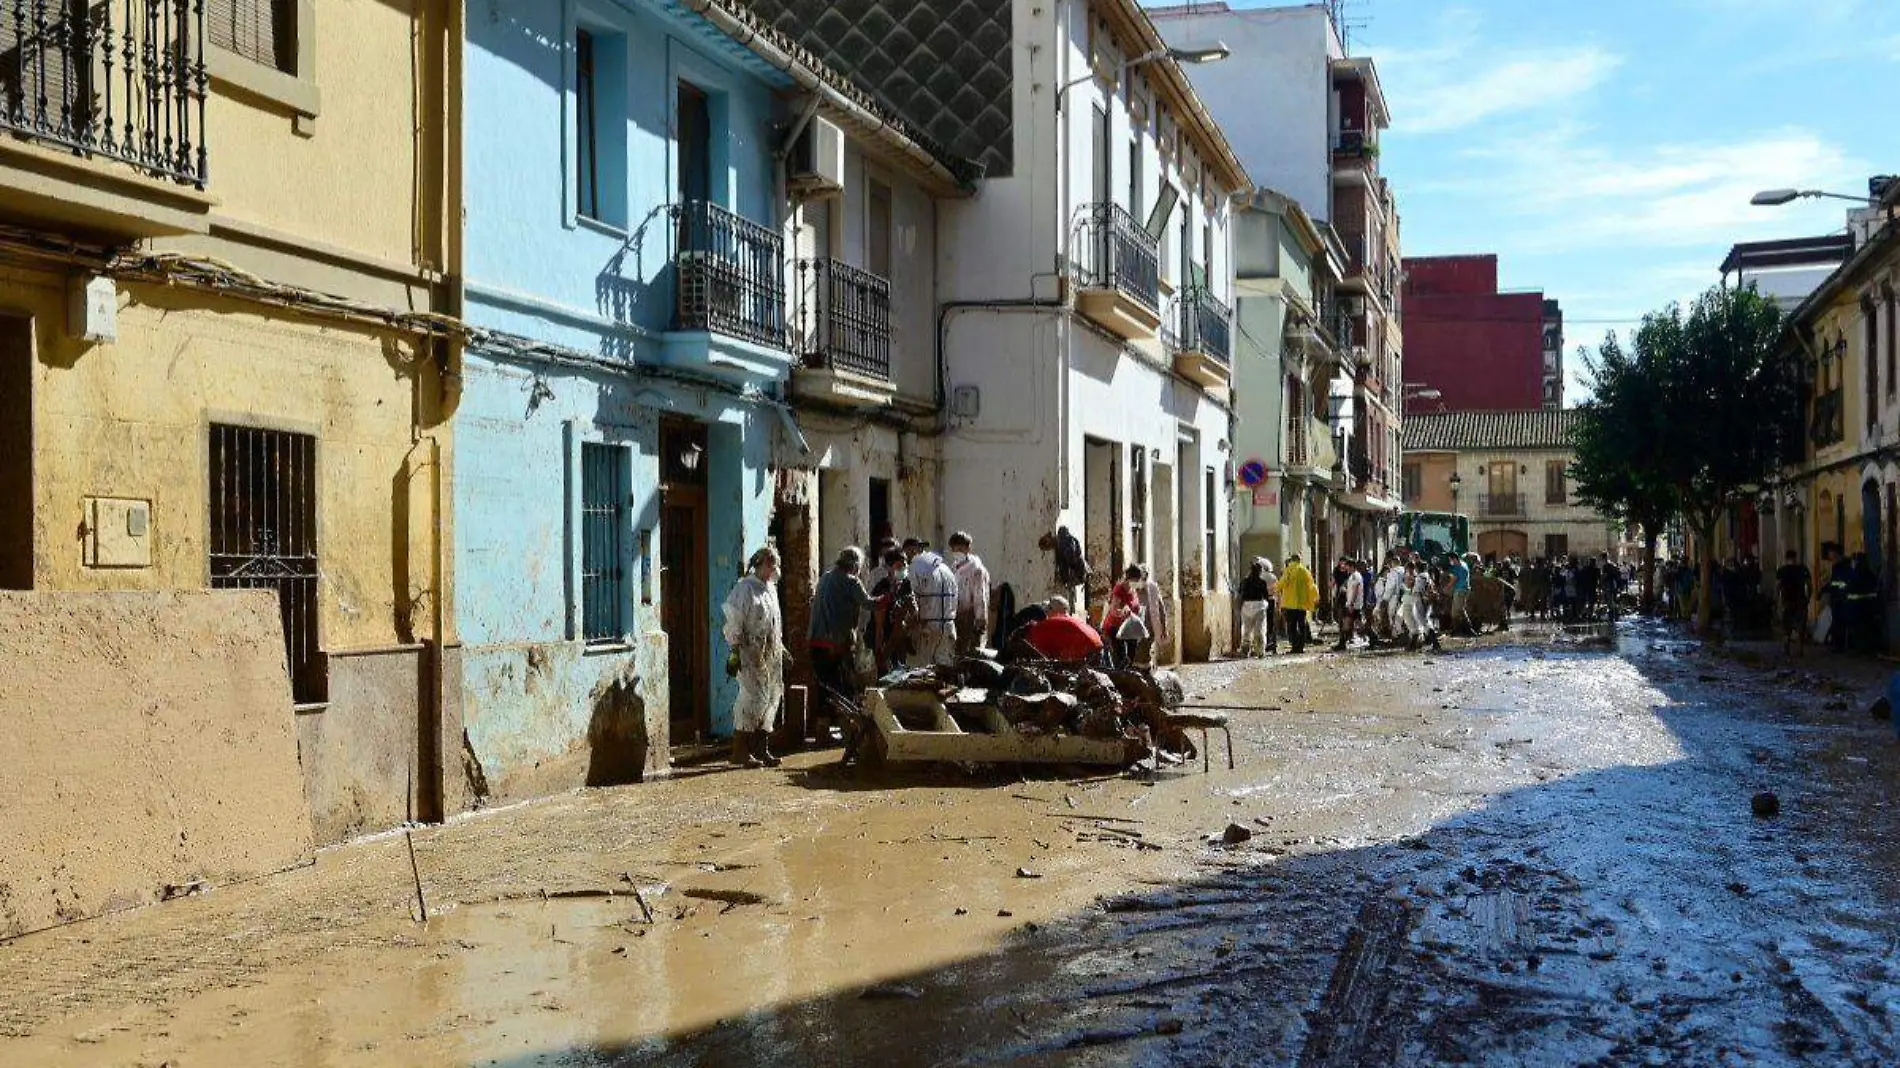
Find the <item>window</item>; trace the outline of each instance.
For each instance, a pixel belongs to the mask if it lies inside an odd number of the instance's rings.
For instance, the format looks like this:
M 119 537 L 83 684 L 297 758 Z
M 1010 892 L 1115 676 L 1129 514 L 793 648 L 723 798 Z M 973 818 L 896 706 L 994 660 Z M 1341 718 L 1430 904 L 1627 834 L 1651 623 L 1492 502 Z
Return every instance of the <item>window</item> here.
M 1206 468 L 1204 474 L 1204 497 L 1202 511 L 1204 531 L 1203 564 L 1204 588 L 1211 591 L 1217 587 L 1218 572 L 1217 561 L 1217 475 L 1214 468 Z
M 871 178 L 867 183 L 866 248 L 866 270 L 883 279 L 890 279 L 892 266 L 892 190 L 884 183 Z
M 1131 124 L 1128 149 L 1128 210 L 1135 219 L 1144 218 L 1145 202 L 1143 184 L 1142 148 L 1140 129 L 1138 125 Z
M 310 435 L 214 423 L 209 429 L 209 496 L 208 567 L 212 589 L 258 589 L 274 591 L 279 601 L 293 701 L 304 705 L 327 699 L 327 674 L 318 639 L 318 593 L 320 576 L 315 511 L 316 439 Z
M 1568 537 L 1564 534 L 1546 534 L 1544 541 L 1544 555 L 1547 560 L 1551 560 L 1568 555 Z
M 1105 108 L 1098 106 L 1093 109 L 1093 155 L 1094 167 L 1093 182 L 1094 204 L 1108 204 L 1112 199 L 1112 174 L 1111 149 L 1112 139 L 1110 115 Z
M 581 445 L 581 609 L 583 637 L 588 643 L 622 642 L 627 632 L 625 613 L 626 594 L 623 537 L 627 514 L 626 502 L 629 489 L 629 451 L 626 446 L 588 442 Z
M 209 0 L 205 7 L 206 31 L 212 45 L 266 67 L 289 73 L 296 73 L 296 0 Z
M 594 36 L 583 28 L 576 33 L 576 86 L 579 213 L 584 216 L 597 219 L 601 216 L 599 168 L 597 97 Z
M 1863 298 L 1862 307 L 1864 326 L 1864 347 L 1863 362 L 1867 369 L 1865 377 L 1865 424 L 1870 430 L 1878 424 L 1879 406 L 1879 395 L 1878 322 L 1876 308 L 1872 298 Z
M 627 224 L 625 61 L 625 37 L 603 31 L 581 28 L 577 30 L 574 45 L 575 72 L 573 90 L 575 102 L 576 215 L 615 227 Z
M 1422 474 L 1421 465 L 1417 463 L 1405 463 L 1403 467 L 1403 500 L 1408 504 L 1415 504 L 1418 500 L 1422 490 Z
M 1567 462 L 1562 460 L 1551 460 L 1546 463 L 1546 504 L 1564 504 L 1568 502 L 1567 483 Z

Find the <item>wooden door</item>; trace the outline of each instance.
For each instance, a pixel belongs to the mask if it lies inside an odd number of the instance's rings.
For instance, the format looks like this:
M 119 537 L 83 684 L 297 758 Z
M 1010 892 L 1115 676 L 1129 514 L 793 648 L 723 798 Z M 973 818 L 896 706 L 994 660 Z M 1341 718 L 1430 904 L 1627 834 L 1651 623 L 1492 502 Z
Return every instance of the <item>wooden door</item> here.
M 710 638 L 707 547 L 708 540 L 705 427 L 681 421 L 664 423 L 661 430 L 662 505 L 661 528 L 661 625 L 668 636 L 671 739 L 675 745 L 710 738 Z

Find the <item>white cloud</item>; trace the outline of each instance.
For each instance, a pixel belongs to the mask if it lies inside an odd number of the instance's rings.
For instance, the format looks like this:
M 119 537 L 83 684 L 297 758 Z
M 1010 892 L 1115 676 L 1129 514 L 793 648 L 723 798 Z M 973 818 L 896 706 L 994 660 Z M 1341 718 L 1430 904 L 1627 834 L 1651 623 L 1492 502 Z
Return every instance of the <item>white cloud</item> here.
M 1410 134 L 1436 133 L 1464 129 L 1509 113 L 1546 112 L 1554 105 L 1583 98 L 1608 79 L 1621 64 L 1621 58 L 1593 45 L 1575 48 L 1534 51 L 1512 50 L 1505 61 L 1473 70 L 1466 63 L 1449 63 L 1442 70 L 1467 72 L 1463 76 L 1406 86 L 1394 124 L 1395 131 Z
M 1756 208 L 1748 202 L 1756 190 L 1786 186 L 1853 190 L 1872 169 L 1814 133 L 1799 129 L 1768 130 L 1730 141 L 1689 141 L 1613 148 L 1594 140 L 1590 129 L 1568 123 L 1538 132 L 1516 131 L 1512 137 L 1466 151 L 1466 177 L 1424 186 L 1426 190 L 1484 202 L 1485 210 L 1509 221 L 1501 230 L 1511 251 L 1530 254 L 1609 248 L 1677 248 L 1838 229 L 1843 224 L 1839 206 L 1809 204 L 1782 210 Z
M 1565 103 L 1583 100 L 1622 65 L 1622 57 L 1590 42 L 1567 46 L 1509 45 L 1486 39 L 1482 17 L 1467 7 L 1452 7 L 1440 13 L 1432 42 L 1414 47 L 1381 48 L 1376 53 L 1394 108 L 1394 132 L 1406 134 L 1430 134 L 1466 129 L 1501 116 L 1518 113 L 1548 114 Z

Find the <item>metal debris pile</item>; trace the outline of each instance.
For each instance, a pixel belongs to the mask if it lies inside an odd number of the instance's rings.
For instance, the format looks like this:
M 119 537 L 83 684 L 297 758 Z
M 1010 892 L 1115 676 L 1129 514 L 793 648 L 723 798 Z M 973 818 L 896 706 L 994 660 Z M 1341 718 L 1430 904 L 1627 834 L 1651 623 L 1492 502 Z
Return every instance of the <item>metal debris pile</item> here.
M 991 707 L 1018 733 L 1026 736 L 1073 735 L 1102 740 L 1121 739 L 1128 743 L 1131 761 L 1148 756 L 1151 742 L 1163 750 L 1187 759 L 1198 752 L 1183 730 L 1169 725 L 1169 712 L 1182 706 L 1186 697 L 1179 677 L 1174 671 L 1145 667 L 1106 669 L 1085 664 L 1039 660 L 1001 661 L 982 657 L 966 659 L 957 664 L 895 671 L 876 684 L 888 690 L 932 692 L 961 727 L 976 731 Z M 929 730 L 928 714 L 915 708 L 895 711 L 905 729 Z

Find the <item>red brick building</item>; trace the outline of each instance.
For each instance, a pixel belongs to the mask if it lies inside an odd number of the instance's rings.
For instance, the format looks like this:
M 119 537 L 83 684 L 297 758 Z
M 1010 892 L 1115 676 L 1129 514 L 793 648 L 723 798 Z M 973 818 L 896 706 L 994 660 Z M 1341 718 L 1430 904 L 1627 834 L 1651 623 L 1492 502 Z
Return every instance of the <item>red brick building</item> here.
M 1562 311 L 1539 291 L 1499 292 L 1497 258 L 1494 254 L 1406 258 L 1403 297 L 1405 333 L 1405 376 L 1409 410 L 1417 413 L 1529 410 L 1562 407 Z

